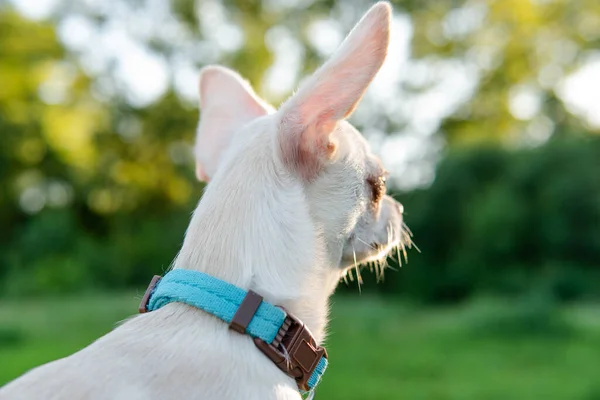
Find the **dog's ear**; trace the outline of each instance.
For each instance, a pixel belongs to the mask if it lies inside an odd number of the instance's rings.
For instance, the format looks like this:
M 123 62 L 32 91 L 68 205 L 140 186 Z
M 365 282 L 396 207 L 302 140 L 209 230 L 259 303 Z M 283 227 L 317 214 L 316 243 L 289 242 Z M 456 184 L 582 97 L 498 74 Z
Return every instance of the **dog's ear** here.
M 331 135 L 339 121 L 349 116 L 358 104 L 371 81 L 380 68 L 387 54 L 389 39 L 391 8 L 387 2 L 378 2 L 368 11 L 350 33 L 336 52 L 324 65 L 302 84 L 298 92 L 285 102 L 278 112 L 281 118 L 279 132 L 281 152 L 284 162 L 297 170 L 303 178 L 310 180 L 320 171 L 326 161 L 334 156 L 336 149 L 336 144 Z
M 199 180 L 207 182 L 212 178 L 217 169 L 221 156 L 229 144 L 234 133 L 241 127 L 257 117 L 273 112 L 273 108 L 262 100 L 255 94 L 250 85 L 235 72 L 224 67 L 218 66 L 207 66 L 202 69 L 200 75 L 199 86 L 201 117 L 197 132 L 194 152 L 196 160 L 196 175 Z

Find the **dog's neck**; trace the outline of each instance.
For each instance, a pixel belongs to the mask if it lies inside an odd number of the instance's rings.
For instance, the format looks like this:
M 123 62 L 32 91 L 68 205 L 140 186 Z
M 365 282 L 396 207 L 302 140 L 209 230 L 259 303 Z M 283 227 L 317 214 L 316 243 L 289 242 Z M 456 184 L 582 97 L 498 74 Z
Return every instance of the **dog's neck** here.
M 301 184 L 279 173 L 275 164 L 270 161 L 268 151 L 250 152 L 256 160 L 250 160 L 253 166 L 263 166 L 258 170 L 248 171 L 247 162 L 230 165 L 208 185 L 202 200 L 194 213 L 181 250 L 174 263 L 174 268 L 199 270 L 245 289 L 252 289 L 263 296 L 265 300 L 285 308 L 304 322 L 320 342 L 324 339 L 328 309 L 328 300 L 341 276 L 338 266 L 333 266 L 324 239 L 313 223 Z

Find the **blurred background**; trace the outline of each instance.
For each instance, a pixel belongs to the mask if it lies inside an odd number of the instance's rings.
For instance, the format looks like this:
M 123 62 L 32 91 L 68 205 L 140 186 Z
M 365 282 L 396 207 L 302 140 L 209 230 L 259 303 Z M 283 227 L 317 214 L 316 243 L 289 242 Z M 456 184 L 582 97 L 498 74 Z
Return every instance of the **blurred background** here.
M 408 250 L 408 264 L 394 255 L 384 275 L 364 269 L 360 275 L 353 270 L 334 297 L 329 343 L 331 366 L 315 398 L 346 399 L 600 399 L 600 104 L 600 2 L 593 0 L 395 0 L 390 56 L 351 121 L 360 128 L 391 172 L 391 190 L 405 206 L 405 219 L 421 252 Z M 134 312 L 151 276 L 165 272 L 179 248 L 191 214 L 204 188 L 193 178 L 192 140 L 198 119 L 197 75 L 203 64 L 222 63 L 240 71 L 264 98 L 277 105 L 332 52 L 372 2 L 357 0 L 171 0 L 0 0 L 0 227 L 0 385 L 38 364 L 75 352 Z

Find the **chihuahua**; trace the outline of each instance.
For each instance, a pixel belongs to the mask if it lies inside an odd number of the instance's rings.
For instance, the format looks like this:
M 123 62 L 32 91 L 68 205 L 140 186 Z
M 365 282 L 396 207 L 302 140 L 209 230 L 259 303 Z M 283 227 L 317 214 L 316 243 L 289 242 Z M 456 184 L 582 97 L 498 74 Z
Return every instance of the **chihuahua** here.
M 328 300 L 341 278 L 358 263 L 383 260 L 392 249 L 403 246 L 406 239 L 401 205 L 386 193 L 386 171 L 361 134 L 347 121 L 384 61 L 388 49 L 391 9 L 387 2 L 379 2 L 372 6 L 329 60 L 302 84 L 298 90 L 276 110 L 257 96 L 248 83 L 235 72 L 221 66 L 208 66 L 202 70 L 199 84 L 201 116 L 195 146 L 197 179 L 207 182 L 204 194 L 193 215 L 181 249 L 171 268 L 196 270 L 263 296 L 264 300 L 283 308 L 302 320 L 319 345 L 324 340 L 328 316 Z M 198 309 L 182 303 L 171 303 L 157 310 L 131 318 L 106 335 L 75 354 L 34 369 L 0 389 L 0 399 L 108 399 L 113 400 L 156 399 L 300 399 L 301 395 L 293 378 L 281 372 L 252 342 L 250 337 L 228 329 L 227 324 Z

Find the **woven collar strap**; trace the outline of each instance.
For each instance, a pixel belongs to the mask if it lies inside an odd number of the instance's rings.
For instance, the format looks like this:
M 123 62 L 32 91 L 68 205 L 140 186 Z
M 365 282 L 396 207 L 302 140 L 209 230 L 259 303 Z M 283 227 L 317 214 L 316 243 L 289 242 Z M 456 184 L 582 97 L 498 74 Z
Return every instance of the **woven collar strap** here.
M 139 310 L 142 313 L 156 310 L 171 302 L 182 302 L 200 309 L 215 316 L 229 324 L 230 329 L 253 336 L 255 345 L 284 372 L 295 379 L 301 392 L 312 392 L 319 382 L 328 364 L 326 350 L 318 345 L 307 327 L 299 320 L 279 307 L 263 301 L 261 296 L 252 291 L 246 291 L 236 286 L 200 272 L 180 269 L 176 269 L 167 273 L 164 277 L 154 276 L 142 300 Z

